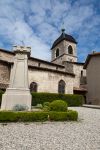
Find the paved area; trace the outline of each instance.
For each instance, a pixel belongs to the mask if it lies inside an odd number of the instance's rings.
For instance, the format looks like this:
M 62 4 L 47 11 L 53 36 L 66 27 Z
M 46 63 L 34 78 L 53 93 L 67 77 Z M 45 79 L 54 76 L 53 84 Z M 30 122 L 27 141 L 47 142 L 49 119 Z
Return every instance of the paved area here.
M 78 111 L 79 113 L 79 118 L 78 122 L 55 122 L 35 123 L 25 123 L 27 124 L 21 123 L 16 123 L 0 124 L 0 150 L 100 150 L 100 109 L 95 109 L 87 108 L 81 107 L 83 108 L 73 108 L 73 109 Z

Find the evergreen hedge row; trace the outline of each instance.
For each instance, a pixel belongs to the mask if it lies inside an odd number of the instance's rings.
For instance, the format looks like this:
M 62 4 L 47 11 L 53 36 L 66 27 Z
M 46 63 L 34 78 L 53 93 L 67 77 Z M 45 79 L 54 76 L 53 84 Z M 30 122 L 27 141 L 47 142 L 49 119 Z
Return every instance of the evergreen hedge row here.
M 43 121 L 66 121 L 68 120 L 77 121 L 78 115 L 79 114 L 75 111 L 70 110 L 66 112 L 42 112 L 43 111 L 39 112 L 17 112 L 5 111 L 1 111 L 0 114 L 0 122 L 28 122 Z
M 82 95 L 70 94 L 63 94 L 49 93 L 32 93 L 32 106 L 34 106 L 38 104 L 43 104 L 45 102 L 51 102 L 55 100 L 60 100 L 58 99 L 66 101 L 69 107 L 70 106 L 82 106 L 82 105 L 84 102 L 84 97 Z M 3 92 L 1 91 L 0 91 L 0 107 L 1 105 L 2 96 Z
M 49 93 L 32 93 L 32 106 L 34 106 L 38 104 L 43 104 L 45 102 L 51 102 L 55 100 L 63 100 L 67 102 L 68 106 L 82 106 L 84 102 L 84 97 L 82 95 L 70 94 L 63 94 Z

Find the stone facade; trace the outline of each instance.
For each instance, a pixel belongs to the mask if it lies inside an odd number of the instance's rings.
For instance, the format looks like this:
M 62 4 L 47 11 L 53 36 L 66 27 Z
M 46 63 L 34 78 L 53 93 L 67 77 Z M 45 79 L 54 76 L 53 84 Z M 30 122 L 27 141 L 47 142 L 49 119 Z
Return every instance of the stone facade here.
M 28 65 L 31 66 L 35 66 L 41 68 L 46 68 L 55 70 L 64 71 L 65 71 L 65 67 L 62 65 L 56 64 L 42 60 L 35 58 L 30 58 L 28 61 Z
M 68 63 L 66 62 L 62 65 L 52 63 L 42 60 L 35 58 L 30 57 L 30 59 L 28 61 L 29 71 L 28 69 L 29 79 L 29 87 L 32 82 L 36 82 L 38 86 L 37 88 L 37 92 L 45 92 L 58 93 L 58 84 L 60 80 L 64 80 L 66 84 L 65 93 L 72 94 L 73 92 L 73 86 L 78 87 L 80 86 L 80 82 L 81 70 L 83 70 L 83 65 L 80 65 L 72 63 Z M 10 74 L 10 69 L 13 65 L 11 60 L 13 60 L 14 55 L 11 54 L 11 51 L 8 55 L 7 53 L 7 57 L 9 54 L 9 56 L 6 60 L 6 56 L 4 56 L 4 50 L 0 52 L 1 55 L 3 52 L 2 59 L 3 60 L 8 61 L 9 65 L 3 65 L 1 69 L 3 73 L 5 69 L 6 71 L 5 75 L 3 78 L 5 79 L 2 79 L 2 73 L 0 74 L 0 78 L 1 82 L 6 83 L 4 82 L 5 80 L 7 84 L 8 82 L 9 84 Z M 2 65 L 1 62 L 0 60 L 0 65 Z M 11 56 L 11 59 L 7 60 L 10 58 Z M 6 51 L 5 52 L 6 54 Z
M 66 84 L 66 87 L 65 92 L 71 94 L 73 93 L 73 87 L 74 77 L 75 79 L 74 73 L 69 73 L 65 71 L 65 67 L 62 65 L 52 63 L 48 62 L 38 59 L 34 58 L 30 58 L 28 61 L 29 71 L 28 69 L 29 79 L 29 84 L 30 86 L 31 82 L 36 82 L 38 84 L 38 88 L 37 91 L 40 92 L 45 92 L 58 93 L 58 84 L 60 80 L 64 80 Z M 2 79 L 2 75 L 0 73 L 0 79 L 3 84 L 5 80 L 7 84 L 8 82 L 9 84 L 10 76 L 10 69 L 13 65 L 11 60 L 13 60 L 14 55 L 11 54 L 11 52 L 8 54 L 6 55 L 12 58 L 11 59 L 5 58 L 7 57 L 3 55 L 6 53 L 6 50 L 4 54 L 4 50 L 2 51 L 0 51 L 0 53 L 2 56 L 2 58 L 0 59 L 7 61 L 7 63 L 10 65 L 3 65 L 1 69 L 3 73 L 6 67 L 6 75 L 7 76 L 3 77 L 5 79 Z M 1 62 L 0 60 L 0 64 L 1 66 Z
M 54 93 L 58 93 L 58 84 L 60 80 L 64 80 L 66 84 L 65 93 L 72 94 L 73 94 L 73 88 L 74 76 L 71 76 L 66 74 L 49 71 L 45 71 L 36 69 L 29 69 L 29 77 L 30 85 L 32 82 L 36 82 L 38 86 L 37 92 L 47 92 Z
M 2 61 L 0 63 L 0 83 L 3 83 L 8 84 L 9 83 L 10 73 L 10 68 L 9 64 L 6 63 Z
M 77 63 L 73 65 L 73 69 L 75 74 L 74 87 L 80 87 L 81 85 L 82 84 L 87 84 L 84 82 L 82 83 L 81 80 L 82 78 L 86 77 L 86 71 L 87 70 L 83 69 L 83 64 L 79 64 Z

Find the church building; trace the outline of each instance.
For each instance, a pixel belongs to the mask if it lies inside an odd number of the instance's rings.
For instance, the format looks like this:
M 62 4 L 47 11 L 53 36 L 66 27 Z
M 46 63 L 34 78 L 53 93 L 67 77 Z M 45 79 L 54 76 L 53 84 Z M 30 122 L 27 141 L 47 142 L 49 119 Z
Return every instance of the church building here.
M 64 29 L 62 29 L 62 32 L 60 36 L 56 39 L 52 45 L 50 52 L 51 52 L 51 62 L 39 59 L 33 57 L 29 57 L 28 62 L 28 69 L 29 83 L 30 91 L 35 92 L 41 92 L 58 93 L 73 94 L 73 93 L 77 94 L 81 94 L 85 96 L 87 91 L 86 88 L 86 70 L 84 69 L 83 68 L 84 63 L 78 62 L 77 59 L 77 41 L 70 35 L 66 34 Z M 0 49 L 0 89 L 3 90 L 7 90 L 5 89 L 9 86 L 10 74 L 11 70 L 13 67 L 15 53 L 13 51 L 9 51 L 4 49 Z

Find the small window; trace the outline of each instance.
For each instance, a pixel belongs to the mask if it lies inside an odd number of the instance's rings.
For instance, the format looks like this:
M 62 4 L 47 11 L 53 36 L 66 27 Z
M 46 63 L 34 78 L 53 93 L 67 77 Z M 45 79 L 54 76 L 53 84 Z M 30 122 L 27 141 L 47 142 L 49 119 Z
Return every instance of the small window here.
M 30 91 L 33 92 L 37 92 L 37 83 L 36 82 L 32 82 L 30 85 Z
M 56 67 L 56 70 L 58 70 L 58 67 Z
M 38 67 L 40 67 L 40 65 L 42 64 L 38 63 Z
M 62 80 L 60 80 L 58 84 L 58 93 L 64 94 L 65 92 L 65 82 Z
M 69 46 L 68 47 L 68 54 L 73 54 L 73 49 L 71 45 Z
M 81 77 L 83 77 L 83 70 L 81 70 Z
M 56 53 L 56 57 L 60 56 L 59 55 L 59 48 L 57 48 Z

